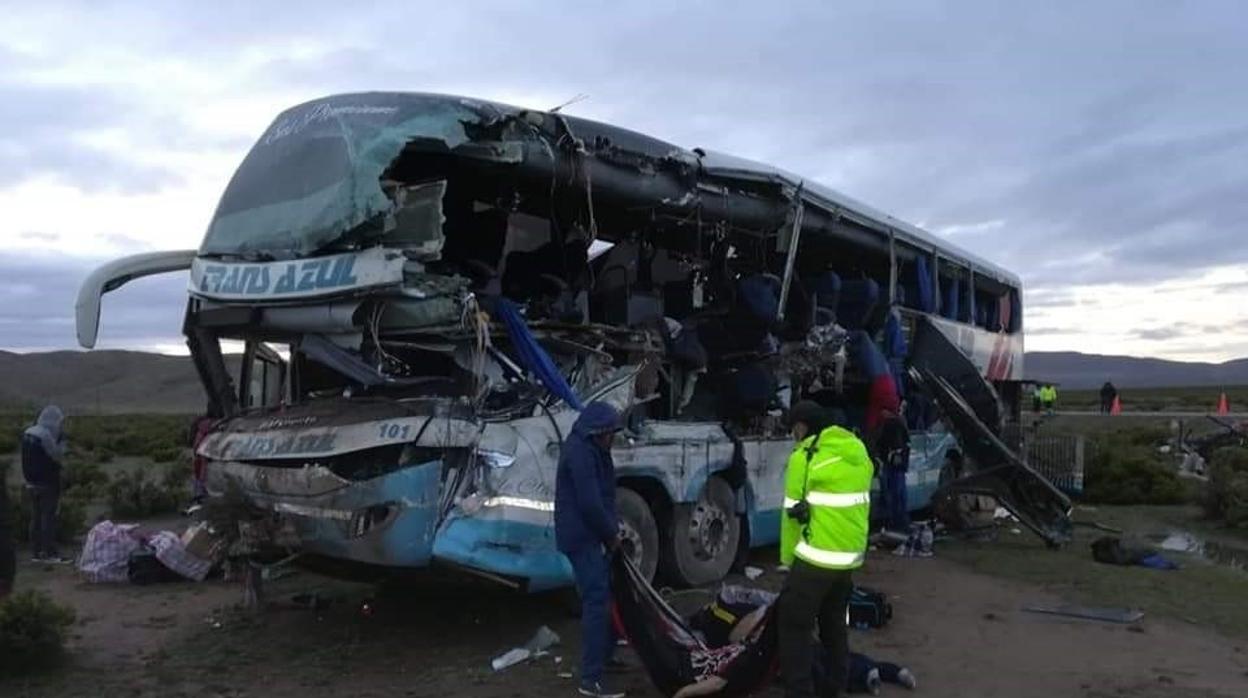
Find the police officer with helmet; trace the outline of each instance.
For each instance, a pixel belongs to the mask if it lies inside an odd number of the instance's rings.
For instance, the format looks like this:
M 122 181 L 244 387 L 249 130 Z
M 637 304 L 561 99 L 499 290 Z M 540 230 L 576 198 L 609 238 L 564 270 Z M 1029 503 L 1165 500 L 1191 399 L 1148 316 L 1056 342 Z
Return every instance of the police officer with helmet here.
M 862 441 L 845 427 L 846 421 L 843 411 L 802 400 L 790 410 L 789 422 L 796 443 L 785 474 L 785 498 L 781 535 L 781 564 L 791 567 L 778 608 L 781 665 L 787 698 L 813 698 L 815 690 L 812 672 L 813 650 L 810 638 L 818 620 L 820 641 L 829 660 L 829 681 L 839 695 L 846 690 L 849 654 L 846 612 L 853 586 L 852 571 L 862 565 L 867 547 L 872 462 Z

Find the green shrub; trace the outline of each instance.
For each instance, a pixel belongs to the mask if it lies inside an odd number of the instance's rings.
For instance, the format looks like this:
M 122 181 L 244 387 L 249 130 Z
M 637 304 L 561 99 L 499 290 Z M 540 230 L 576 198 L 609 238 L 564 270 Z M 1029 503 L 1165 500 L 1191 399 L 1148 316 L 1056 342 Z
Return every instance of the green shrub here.
M 1248 525 L 1248 449 L 1240 447 L 1225 447 L 1214 452 L 1211 461 L 1203 505 L 1208 516 L 1234 526 Z
M 120 474 L 114 477 L 108 488 L 108 500 L 113 517 L 119 519 L 142 519 L 177 512 L 186 504 L 187 499 L 185 479 L 178 487 L 173 487 L 170 477 L 167 473 L 164 481 L 159 483 L 148 477 L 147 470 L 138 469 L 130 472 Z
M 67 483 L 67 494 L 71 494 L 87 499 L 93 499 L 101 497 L 106 492 L 110 477 L 95 461 L 77 462 L 72 460 L 65 468 L 65 479 Z
M 62 657 L 65 639 L 75 619 L 73 610 L 57 603 L 45 594 L 35 591 L 25 591 L 11 596 L 0 602 L 0 660 L 0 676 L 14 676 L 52 666 Z
M 1175 468 L 1158 453 L 1156 447 L 1166 436 L 1165 430 L 1142 429 L 1111 433 L 1096 440 L 1086 467 L 1084 497 L 1089 502 L 1107 504 L 1176 504 L 1184 501 L 1184 489 Z

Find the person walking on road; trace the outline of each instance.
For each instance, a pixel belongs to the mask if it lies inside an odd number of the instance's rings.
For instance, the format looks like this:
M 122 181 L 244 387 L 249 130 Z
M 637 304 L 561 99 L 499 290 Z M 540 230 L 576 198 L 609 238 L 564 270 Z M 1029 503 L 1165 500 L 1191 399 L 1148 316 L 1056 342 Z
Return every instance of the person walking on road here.
M 1115 386 L 1110 381 L 1106 381 L 1100 390 L 1101 413 L 1106 414 L 1110 414 L 1112 410 L 1114 401 L 1118 394 Z
M 781 526 L 781 563 L 791 568 L 778 602 L 780 663 L 787 698 L 814 698 L 815 686 L 811 669 L 814 658 L 810 637 L 818 621 L 820 643 L 828 659 L 829 696 L 841 695 L 847 689 L 849 665 L 847 607 L 853 584 L 851 571 L 863 565 L 867 545 L 872 464 L 864 443 L 843 427 L 843 412 L 827 410 L 815 402 L 803 401 L 793 406 L 789 419 L 796 444 L 786 469 L 784 509 Z
M 31 539 L 33 561 L 42 562 L 65 563 L 71 562 L 58 553 L 56 524 L 62 485 L 62 463 L 65 453 L 65 436 L 63 430 L 64 414 L 57 406 L 49 405 L 41 411 L 35 424 L 24 432 L 21 443 L 21 452 L 23 473 L 32 504 Z
M 1050 416 L 1054 415 L 1057 396 L 1057 392 L 1056 387 L 1052 384 L 1046 384 L 1042 389 L 1041 394 L 1044 410 Z
M 582 652 L 579 694 L 593 698 L 623 698 L 624 693 L 610 691 L 605 686 L 602 673 L 611 662 L 616 639 L 609 619 L 610 587 L 610 556 L 619 550 L 619 532 L 615 501 L 615 473 L 610 449 L 614 436 L 622 427 L 619 411 L 606 402 L 593 402 L 586 406 L 563 445 L 557 471 L 554 516 L 557 547 L 570 561 L 581 600 Z

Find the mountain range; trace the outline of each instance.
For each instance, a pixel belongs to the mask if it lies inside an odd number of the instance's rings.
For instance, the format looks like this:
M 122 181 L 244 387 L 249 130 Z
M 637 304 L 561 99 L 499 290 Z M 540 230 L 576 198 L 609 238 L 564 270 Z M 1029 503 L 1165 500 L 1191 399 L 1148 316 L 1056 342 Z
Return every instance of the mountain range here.
M 68 351 L 23 354 L 0 351 L 0 407 L 35 407 L 51 403 L 74 413 L 196 413 L 204 408 L 204 396 L 194 368 L 188 357 L 128 351 L 103 350 L 90 352 Z M 1092 355 L 1073 352 L 1031 352 L 1024 357 L 1027 378 L 1058 383 L 1066 389 L 1097 388 L 1108 379 L 1120 388 L 1189 387 L 1248 385 L 1248 358 L 1218 364 L 1181 362 L 1139 357 Z

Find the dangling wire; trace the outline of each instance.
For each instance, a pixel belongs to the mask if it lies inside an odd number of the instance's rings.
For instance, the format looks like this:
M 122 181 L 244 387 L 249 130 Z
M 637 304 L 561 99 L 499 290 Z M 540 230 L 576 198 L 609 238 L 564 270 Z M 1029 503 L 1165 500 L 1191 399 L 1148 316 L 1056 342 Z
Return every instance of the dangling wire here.
M 461 316 L 461 325 L 465 330 L 473 333 L 474 339 L 471 362 L 471 369 L 475 384 L 474 389 L 474 402 L 479 402 L 484 397 L 488 383 L 485 378 L 485 366 L 487 354 L 491 344 L 489 327 L 490 323 L 489 315 L 481 308 L 475 294 L 469 293 L 464 300 Z

